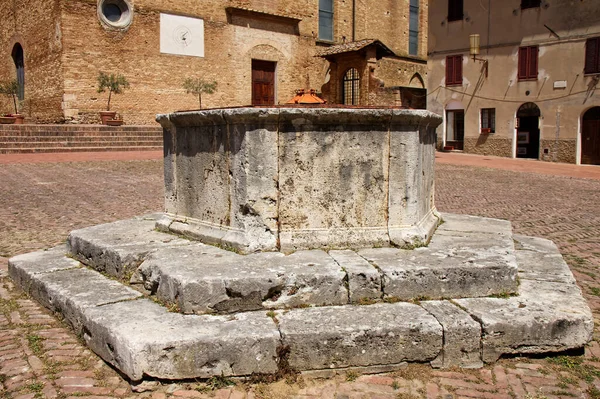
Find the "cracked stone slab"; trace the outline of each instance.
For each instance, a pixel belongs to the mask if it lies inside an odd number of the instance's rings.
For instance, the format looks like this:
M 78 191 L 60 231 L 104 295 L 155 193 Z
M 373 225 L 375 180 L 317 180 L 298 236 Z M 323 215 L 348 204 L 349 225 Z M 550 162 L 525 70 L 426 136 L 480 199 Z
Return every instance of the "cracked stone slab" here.
M 466 247 L 451 247 L 446 250 L 439 250 L 427 248 L 419 248 L 411 251 L 393 248 L 369 249 L 361 250 L 357 253 L 381 270 L 384 295 L 405 300 L 420 298 L 436 299 L 466 297 L 481 297 L 509 292 L 517 292 L 517 267 L 514 255 L 510 255 L 509 251 L 486 248 Z
M 143 299 L 131 302 L 125 302 L 85 309 L 83 315 L 84 339 L 89 347 L 106 361 L 113 365 L 136 382 L 146 376 L 162 379 L 206 378 L 213 376 L 241 376 L 256 373 L 275 373 L 277 369 L 277 349 L 280 344 L 280 334 L 274 322 L 263 312 L 251 312 L 228 316 L 186 315 L 170 313 L 163 307 L 151 301 Z
M 497 298 L 471 298 L 454 300 L 455 302 L 474 318 L 480 322 L 482 327 L 482 358 L 484 362 L 494 362 L 503 354 L 532 354 L 563 351 L 581 347 L 591 340 L 594 326 L 592 313 L 579 288 L 574 284 L 560 282 L 529 280 L 523 280 L 519 288 L 520 296 L 505 299 Z
M 118 278 L 123 278 L 135 270 L 143 260 L 147 254 L 159 248 L 190 245 L 190 241 L 173 235 L 155 231 L 156 220 L 161 214 L 153 214 L 130 219 L 89 227 L 72 231 L 67 238 L 67 245 L 69 253 L 87 265 L 97 270 Z
M 432 367 L 439 368 L 449 368 L 455 366 L 466 368 L 478 368 L 484 366 L 481 357 L 481 325 L 477 322 L 467 313 L 449 301 L 422 301 L 421 306 L 432 314 L 443 327 L 443 348 L 438 357 L 431 362 Z
M 516 255 L 519 266 L 519 279 L 539 280 L 561 282 L 575 284 L 576 281 L 568 266 L 564 260 L 557 247 L 552 241 L 540 238 L 514 235 L 515 243 L 517 248 Z
M 38 253 L 39 255 L 27 261 L 23 260 L 23 256 L 12 258 L 9 265 L 11 278 L 26 292 L 50 310 L 60 313 L 74 328 L 76 332 L 81 331 L 81 314 L 85 308 L 101 306 L 106 304 L 132 300 L 141 297 L 140 293 L 113 280 L 108 279 L 95 271 L 84 268 L 56 268 L 61 266 L 61 259 L 64 266 L 72 265 L 75 261 L 65 257 L 63 252 L 62 258 L 58 256 L 65 247 L 61 246 L 54 250 Z M 45 270 L 43 273 L 38 270 Z M 36 266 L 40 267 L 37 271 Z
M 277 317 L 284 344 L 290 348 L 289 364 L 293 368 L 300 370 L 325 369 L 358 366 L 382 365 L 410 361 L 425 361 L 434 359 L 442 349 L 442 327 L 434 317 L 418 305 L 406 303 L 378 304 L 366 306 L 350 306 L 295 309 L 288 311 L 277 311 Z
M 8 264 L 9 274 L 15 283 L 20 286 L 26 291 L 31 284 L 31 277 L 38 274 L 55 272 L 56 271 L 82 267 L 79 261 L 65 257 L 67 251 L 65 245 L 61 245 L 53 248 L 19 255 L 10 258 Z
M 156 251 L 149 255 L 138 270 L 146 289 L 156 293 L 159 299 L 168 302 L 177 303 L 184 313 L 227 313 L 268 308 L 293 307 L 303 305 L 340 305 L 348 303 L 348 293 L 344 283 L 345 274 L 340 267 L 326 252 L 319 250 L 299 251 L 289 255 L 278 253 L 262 253 L 244 256 L 229 252 L 216 252 L 213 248 L 200 244 L 177 248 L 167 248 Z
M 444 223 L 440 224 L 435 232 L 460 232 L 481 233 L 497 235 L 503 235 L 512 236 L 512 226 L 510 221 L 499 219 L 479 217 L 477 216 L 446 213 L 441 213 L 441 217 Z
M 362 257 L 355 252 L 350 250 L 330 250 L 329 255 L 346 271 L 348 286 L 350 303 L 356 304 L 364 300 L 376 300 L 381 299 L 382 295 L 381 276 L 378 270 Z

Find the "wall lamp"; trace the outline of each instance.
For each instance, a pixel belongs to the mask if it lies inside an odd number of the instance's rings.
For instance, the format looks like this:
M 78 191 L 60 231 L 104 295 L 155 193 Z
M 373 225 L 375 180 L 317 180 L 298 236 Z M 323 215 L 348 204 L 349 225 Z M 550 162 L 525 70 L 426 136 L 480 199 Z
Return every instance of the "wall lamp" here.
M 485 71 L 485 77 L 488 78 L 488 60 L 481 58 L 476 57 L 480 54 L 480 34 L 471 34 L 470 37 L 470 54 L 474 61 L 479 61 L 483 64 L 483 68 Z

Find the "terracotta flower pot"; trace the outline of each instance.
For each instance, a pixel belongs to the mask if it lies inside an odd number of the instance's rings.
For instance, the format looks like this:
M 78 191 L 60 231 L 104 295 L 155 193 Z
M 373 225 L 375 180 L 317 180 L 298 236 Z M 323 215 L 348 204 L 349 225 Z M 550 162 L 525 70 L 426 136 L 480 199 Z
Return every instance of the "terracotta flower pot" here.
M 15 124 L 24 124 L 24 115 L 22 114 L 12 114 L 12 118 L 13 116 L 16 120 L 15 119 Z
M 106 121 L 106 125 L 113 126 L 119 126 L 123 125 L 124 122 L 123 119 L 110 119 Z
M 16 118 L 11 116 L 0 116 L 0 124 L 14 124 L 16 120 Z
M 112 120 L 114 119 L 116 115 L 116 111 L 100 111 L 100 116 L 102 123 L 102 124 L 106 125 L 108 120 Z

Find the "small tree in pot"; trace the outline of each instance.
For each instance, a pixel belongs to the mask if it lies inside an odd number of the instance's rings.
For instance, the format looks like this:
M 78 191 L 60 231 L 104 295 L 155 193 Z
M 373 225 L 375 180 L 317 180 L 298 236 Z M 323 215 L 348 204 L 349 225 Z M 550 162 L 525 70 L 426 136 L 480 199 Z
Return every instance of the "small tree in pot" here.
M 107 124 L 107 121 L 115 119 L 116 111 L 110 111 L 110 105 L 112 94 L 121 94 L 123 90 L 129 87 L 129 84 L 127 80 L 123 75 L 117 74 L 108 74 L 100 71 L 97 78 L 98 82 L 98 87 L 97 89 L 98 93 L 102 93 L 108 90 L 109 93 L 106 111 L 101 111 L 100 114 L 103 124 Z
M 198 96 L 199 106 L 200 110 L 202 107 L 201 103 L 202 99 L 202 94 L 212 94 L 216 91 L 217 83 L 216 81 L 206 81 L 200 78 L 195 78 L 187 77 L 183 83 L 183 87 L 188 94 L 193 94 Z
M 0 82 L 0 93 L 5 95 L 11 99 L 14 105 L 15 114 L 9 114 L 5 115 L 5 119 L 2 120 L 2 123 L 23 123 L 23 116 L 19 112 L 18 104 L 19 104 L 17 100 L 19 87 L 17 80 L 9 80 Z

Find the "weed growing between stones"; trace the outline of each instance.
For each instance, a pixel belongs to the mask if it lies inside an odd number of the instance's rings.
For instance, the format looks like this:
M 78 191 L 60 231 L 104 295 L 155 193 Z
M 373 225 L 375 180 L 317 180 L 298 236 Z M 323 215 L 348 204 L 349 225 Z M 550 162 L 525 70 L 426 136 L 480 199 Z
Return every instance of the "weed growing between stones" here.
M 400 385 L 398 381 L 396 380 L 394 380 L 391 385 L 391 386 L 394 390 L 398 390 L 400 387 Z
M 590 398 L 591 399 L 600 399 L 600 390 L 593 385 L 590 385 L 586 391 Z
M 43 351 L 43 347 L 42 343 L 44 339 L 38 335 L 33 333 L 29 333 L 31 334 L 27 334 L 26 338 L 28 342 L 28 344 L 33 353 L 38 357 L 42 355 Z
M 547 360 L 557 368 L 562 369 L 585 381 L 589 384 L 592 384 L 596 378 L 600 378 L 600 370 L 589 364 L 584 363 L 584 359 L 582 357 L 574 356 L 568 356 L 564 355 L 551 358 Z
M 377 303 L 378 301 L 374 299 L 366 297 L 361 297 L 363 298 L 360 298 L 357 304 L 360 305 L 371 305 Z
M 600 296 L 600 288 L 598 287 L 589 287 L 590 291 L 591 294 L 596 296 Z
M 386 303 L 396 303 L 401 301 L 401 299 L 397 297 L 393 296 L 387 296 L 383 298 L 383 301 Z
M 508 299 L 511 297 L 515 297 L 519 295 L 516 293 L 508 292 L 504 291 L 499 293 L 490 295 L 489 297 L 492 298 L 504 299 Z
M 277 316 L 276 312 L 272 310 L 269 311 L 265 314 L 272 319 L 274 323 L 278 326 L 279 325 L 279 321 L 276 316 Z
M 346 373 L 346 381 L 351 382 L 355 381 L 359 376 L 359 375 L 356 371 L 350 370 L 349 369 Z

